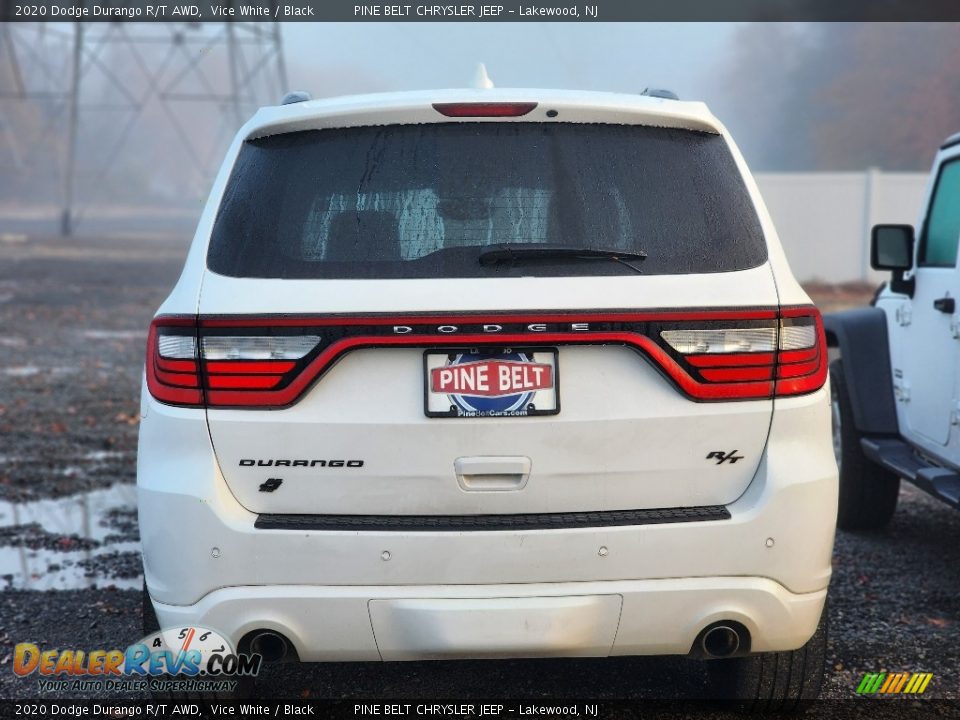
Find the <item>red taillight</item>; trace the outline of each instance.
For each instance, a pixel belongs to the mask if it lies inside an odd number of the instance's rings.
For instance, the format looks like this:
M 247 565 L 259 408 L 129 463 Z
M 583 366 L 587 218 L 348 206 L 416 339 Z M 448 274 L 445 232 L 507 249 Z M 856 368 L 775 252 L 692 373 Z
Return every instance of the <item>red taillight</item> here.
M 537 102 L 465 102 L 461 103 L 434 103 L 433 108 L 443 116 L 460 118 L 469 117 L 520 117 L 529 113 L 537 106 Z
M 769 367 L 758 366 L 760 367 L 736 367 L 724 368 L 704 369 L 700 371 L 700 375 L 705 379 L 712 382 L 740 382 L 749 381 L 772 380 L 773 368 Z
M 775 319 L 738 324 L 734 321 L 722 325 L 692 322 L 678 323 L 660 331 L 661 338 L 674 352 L 695 383 L 686 392 L 699 399 L 754 399 L 805 394 L 818 389 L 825 383 L 827 371 L 826 347 L 821 317 L 815 307 L 807 307 L 781 309 Z
M 203 394 L 200 383 L 197 348 L 197 331 L 196 318 L 192 316 L 158 317 L 152 323 L 149 331 L 145 367 L 148 391 L 158 400 L 171 405 L 203 406 Z
M 201 334 L 196 317 L 162 316 L 153 321 L 149 335 L 146 371 L 148 389 L 153 396 L 164 403 L 182 406 L 272 406 L 289 403 L 279 402 L 275 394 L 264 398 L 258 391 L 275 391 L 288 385 L 304 367 L 304 358 L 312 352 L 319 342 L 319 336 L 306 333 L 275 332 L 273 328 L 260 326 L 244 333 L 211 331 Z
M 817 390 L 825 384 L 828 373 L 827 345 L 821 315 L 818 309 L 811 307 L 781 309 L 781 322 L 784 329 L 812 324 L 813 342 L 809 347 L 802 348 L 784 347 L 779 354 L 775 392 L 777 396 L 801 395 Z
M 149 392 L 159 400 L 172 405 L 247 408 L 281 408 L 297 402 L 308 388 L 341 357 L 355 349 L 378 347 L 430 347 L 621 344 L 640 352 L 689 398 L 699 401 L 751 400 L 805 394 L 823 387 L 827 374 L 826 344 L 820 314 L 812 305 L 798 308 L 667 312 L 598 312 L 500 315 L 369 316 L 244 318 L 159 317 L 152 324 L 148 343 L 147 378 Z

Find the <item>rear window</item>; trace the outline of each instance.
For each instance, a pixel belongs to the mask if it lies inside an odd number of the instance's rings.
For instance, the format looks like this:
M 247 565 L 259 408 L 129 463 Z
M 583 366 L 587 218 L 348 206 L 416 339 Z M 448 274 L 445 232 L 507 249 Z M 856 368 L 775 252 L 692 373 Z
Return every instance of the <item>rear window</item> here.
M 292 132 L 244 142 L 215 221 L 208 256 L 208 268 L 226 276 L 264 278 L 454 278 L 633 274 L 633 269 L 610 259 L 536 258 L 481 265 L 478 258 L 483 250 L 501 244 L 533 244 L 647 253 L 647 259 L 632 263 L 645 274 L 709 273 L 749 269 L 766 261 L 766 247 L 754 207 L 726 143 L 720 136 L 686 130 L 622 125 L 491 122 L 384 126 Z

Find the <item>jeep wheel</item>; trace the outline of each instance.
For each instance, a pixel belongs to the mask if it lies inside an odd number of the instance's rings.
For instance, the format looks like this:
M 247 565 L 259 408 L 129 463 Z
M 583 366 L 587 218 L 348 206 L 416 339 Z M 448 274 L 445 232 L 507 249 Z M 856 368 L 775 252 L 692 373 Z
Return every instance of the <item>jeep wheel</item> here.
M 895 510 L 898 498 L 900 482 L 899 477 L 869 460 L 863 452 L 854 423 L 851 403 L 843 372 L 842 360 L 835 360 L 830 367 L 834 448 L 839 469 L 839 489 L 838 526 L 844 530 L 872 530 L 884 527 L 889 521 Z
M 817 699 L 823 682 L 826 654 L 828 622 L 828 605 L 825 603 L 818 626 L 813 636 L 804 646 L 792 651 L 760 653 L 743 657 L 706 661 L 709 681 L 709 696 L 725 703 L 733 703 L 736 709 L 752 712 L 788 712 L 800 709 L 803 703 Z

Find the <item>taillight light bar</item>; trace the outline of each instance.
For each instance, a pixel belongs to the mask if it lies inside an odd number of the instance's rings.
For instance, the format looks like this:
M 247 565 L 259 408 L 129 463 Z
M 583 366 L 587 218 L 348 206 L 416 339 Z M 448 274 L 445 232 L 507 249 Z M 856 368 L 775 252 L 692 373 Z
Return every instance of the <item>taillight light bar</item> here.
M 159 317 L 152 323 L 148 341 L 147 374 L 148 389 L 158 400 L 175 405 L 192 406 L 217 405 L 218 396 L 225 392 L 266 391 L 275 390 L 287 384 L 304 365 L 303 359 L 317 347 L 321 338 L 317 335 L 293 333 L 225 335 L 218 334 L 200 336 L 197 317 Z
M 826 339 L 820 312 L 816 308 L 806 307 L 804 308 L 785 308 L 780 311 L 782 328 L 775 387 L 775 396 L 789 396 L 806 394 L 815 391 L 825 384 L 828 374 L 828 363 Z
M 153 321 L 149 330 L 145 368 L 148 390 L 157 400 L 171 405 L 202 406 L 204 402 L 203 391 L 201 387 L 197 342 L 196 318 L 192 316 L 167 316 Z
M 687 367 L 690 375 L 712 386 L 723 388 L 717 397 L 723 399 L 747 399 L 801 395 L 817 390 L 825 383 L 827 375 L 826 343 L 820 313 L 812 306 L 780 309 L 775 320 L 738 327 L 734 324 L 706 330 L 684 328 L 661 330 L 661 337 Z
M 636 350 L 693 401 L 718 401 L 764 399 L 806 394 L 822 387 L 827 377 L 826 345 L 820 313 L 812 306 L 775 309 L 643 312 L 549 313 L 536 316 L 518 315 L 353 316 L 331 317 L 158 317 L 150 327 L 147 363 L 148 390 L 160 401 L 172 405 L 275 409 L 291 405 L 342 356 L 355 349 L 374 347 L 442 347 L 524 345 L 620 344 Z

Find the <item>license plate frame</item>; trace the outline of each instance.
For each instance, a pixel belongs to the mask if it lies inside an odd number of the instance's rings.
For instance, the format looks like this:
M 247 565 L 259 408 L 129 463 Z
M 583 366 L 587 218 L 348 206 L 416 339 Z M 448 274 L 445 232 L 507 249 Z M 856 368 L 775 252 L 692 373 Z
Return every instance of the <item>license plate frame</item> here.
M 535 417 L 560 414 L 559 352 L 557 347 L 500 347 L 460 347 L 425 350 L 423 354 L 423 377 L 424 413 L 427 417 L 460 419 L 489 417 L 504 418 Z M 496 364 L 498 374 L 502 365 L 510 366 L 511 373 L 518 372 L 525 378 L 543 384 L 542 369 L 538 375 L 534 368 L 546 365 L 550 367 L 550 387 L 535 387 L 520 390 L 514 395 L 471 395 L 467 393 L 448 393 L 433 389 L 433 371 L 455 364 L 467 366 L 478 366 L 492 361 Z M 527 365 L 531 370 L 512 370 L 517 366 Z M 447 397 L 441 410 L 440 396 Z M 529 358 L 524 361 L 516 356 Z

